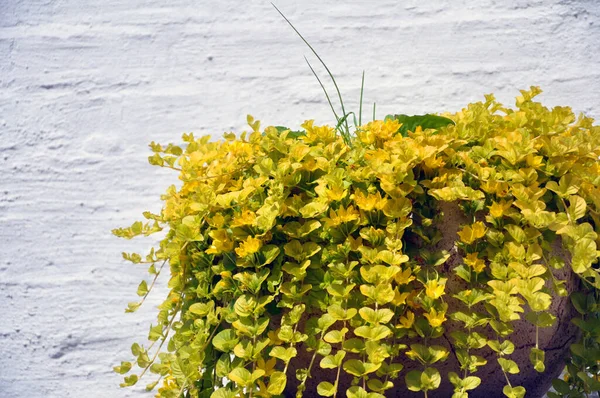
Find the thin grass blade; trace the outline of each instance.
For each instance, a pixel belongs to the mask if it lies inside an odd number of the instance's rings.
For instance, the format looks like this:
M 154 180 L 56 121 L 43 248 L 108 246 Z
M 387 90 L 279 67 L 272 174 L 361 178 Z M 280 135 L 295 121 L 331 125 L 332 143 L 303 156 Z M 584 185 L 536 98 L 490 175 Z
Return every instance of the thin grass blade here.
M 318 76 L 310 63 L 306 57 L 304 57 L 305 60 L 313 74 L 319 83 L 324 93 L 333 113 L 338 123 L 340 119 L 336 112 L 328 94 L 322 82 Z
M 359 107 L 358 126 L 362 125 L 362 106 L 363 102 L 364 82 L 365 72 L 363 69 L 361 84 L 360 98 Z
M 334 85 L 338 95 L 343 114 L 347 114 L 346 113 L 341 93 L 335 79 L 333 75 L 325 63 L 315 50 L 310 44 L 295 27 L 283 13 L 279 10 L 275 4 L 271 3 L 272 5 L 277 11 L 292 28 L 310 49 L 317 58 L 321 63 L 326 70 L 330 77 Z M 349 134 L 349 128 L 346 120 L 345 125 L 346 132 Z

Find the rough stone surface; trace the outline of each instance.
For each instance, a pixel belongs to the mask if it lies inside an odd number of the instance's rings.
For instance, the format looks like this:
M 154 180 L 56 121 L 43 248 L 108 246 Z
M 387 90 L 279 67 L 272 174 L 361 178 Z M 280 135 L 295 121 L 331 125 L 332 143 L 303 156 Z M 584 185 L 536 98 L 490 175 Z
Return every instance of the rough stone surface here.
M 146 275 L 144 267 L 128 265 L 121 260 L 120 251 L 148 250 L 153 240 L 124 241 L 110 236 L 110 229 L 139 220 L 142 210 L 160 210 L 159 196 L 176 178 L 171 172 L 146 165 L 147 143 L 177 141 L 181 133 L 212 134 L 243 129 L 247 112 L 267 123 L 297 127 L 306 117 L 329 123 L 333 120 L 320 88 L 301 57 L 309 52 L 266 1 L 46 0 L 0 0 L 0 252 L 0 397 L 144 397 L 143 385 L 124 390 L 118 388 L 119 378 L 110 371 L 118 361 L 129 359 L 127 349 L 134 340 L 143 341 L 164 291 L 158 290 L 138 314 L 124 315 L 125 303 L 135 300 L 137 283 Z M 377 115 L 456 110 L 490 92 L 511 105 L 519 89 L 539 84 L 546 92 L 540 97 L 547 105 L 568 105 L 595 118 L 600 114 L 600 3 L 594 0 L 366 1 L 337 2 L 328 0 L 295 2 L 281 0 L 276 3 L 324 56 L 345 94 L 347 108 L 357 110 L 361 71 L 366 70 L 365 104 L 377 103 Z

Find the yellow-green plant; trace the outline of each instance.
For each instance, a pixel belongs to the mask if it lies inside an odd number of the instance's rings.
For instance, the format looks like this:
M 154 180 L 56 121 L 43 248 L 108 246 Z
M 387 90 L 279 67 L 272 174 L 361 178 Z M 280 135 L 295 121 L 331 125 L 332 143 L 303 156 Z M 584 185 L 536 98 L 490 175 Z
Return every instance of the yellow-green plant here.
M 144 213 L 146 221 L 112 231 L 125 239 L 166 230 L 166 235 L 148 255 L 123 253 L 128 261 L 148 264 L 153 283 L 142 282 L 137 290 L 143 302 L 161 270 L 168 264 L 170 290 L 149 333 L 150 346 L 132 345 L 133 360 L 114 368 L 121 374 L 130 373 L 135 362 L 141 370 L 125 377 L 123 386 L 134 385 L 147 372 L 157 375 L 149 390 L 160 384 L 157 397 L 274 397 L 283 394 L 287 381 L 297 377 L 299 397 L 320 368 L 335 369 L 336 379 L 320 380 L 317 390 L 320 396 L 380 398 L 397 385 L 426 395 L 437 388 L 444 376 L 455 386 L 454 398 L 465 397 L 482 382 L 476 372 L 487 361 L 477 354 L 485 345 L 497 352 L 498 371 L 505 374 L 507 383 L 503 391 L 507 397 L 524 397 L 525 388 L 511 383 L 511 375 L 520 371 L 513 359 L 512 326 L 529 306 L 526 319 L 540 329 L 552 325 L 557 317 L 549 310 L 554 295 L 566 296 L 565 281 L 557 279 L 551 270 L 569 267 L 581 278 L 581 288 L 570 296 L 579 316 L 572 320 L 581 330 L 566 362 L 567 378 L 555 381 L 553 397 L 581 397 L 600 388 L 600 276 L 598 263 L 600 238 L 600 128 L 584 115 L 576 118 L 569 107 L 547 108 L 532 99 L 541 91 L 536 86 L 518 96 L 515 109 L 503 106 L 490 95 L 454 114 L 418 118 L 399 115 L 371 121 L 342 136 L 336 127 L 318 126 L 309 119 L 298 132 L 284 127 L 260 128 L 260 123 L 248 116 L 249 132 L 227 134 L 219 141 L 184 133 L 182 146 L 151 144 L 150 164 L 178 171 L 181 186 L 168 188 L 160 214 Z M 455 243 L 464 261 L 449 270 L 463 280 L 465 288 L 452 295 L 461 304 L 449 309 L 447 301 L 449 275 L 441 271 L 450 254 L 431 250 L 441 238 L 439 202 L 457 202 L 469 221 L 460 227 Z M 465 326 L 451 335 L 460 368 L 442 376 L 435 366 L 450 354 L 440 341 L 449 321 Z M 310 352 L 312 360 L 293 375 L 288 369 L 301 349 Z M 544 372 L 544 352 L 537 344 L 528 353 L 536 371 Z M 570 255 L 570 262 L 552 256 L 551 243 L 558 238 Z M 337 389 L 342 374 L 352 375 L 356 382 L 344 392 Z M 403 366 L 414 361 L 423 365 L 398 379 Z M 130 303 L 127 311 L 135 311 L 141 302 Z

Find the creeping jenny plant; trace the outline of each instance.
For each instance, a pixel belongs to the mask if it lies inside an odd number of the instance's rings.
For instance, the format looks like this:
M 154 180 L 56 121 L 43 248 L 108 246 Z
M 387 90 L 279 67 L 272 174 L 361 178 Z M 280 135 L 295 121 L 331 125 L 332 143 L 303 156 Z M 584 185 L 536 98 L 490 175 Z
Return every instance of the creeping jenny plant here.
M 458 112 L 439 117 L 433 128 L 424 128 L 405 115 L 359 124 L 349 136 L 341 136 L 335 128 L 306 121 L 298 132 L 284 127 L 260 128 L 260 123 L 248 116 L 249 132 L 227 134 L 219 141 L 184 133 L 182 146 L 151 144 L 150 163 L 177 171 L 182 187 L 171 186 L 163 197 L 165 207 L 157 214 L 144 212 L 147 222 L 135 222 L 131 227 L 113 230 L 117 236 L 128 238 L 166 230 L 166 235 L 148 255 L 123 254 L 131 262 L 148 264 L 153 281 L 168 263 L 170 290 L 149 333 L 150 346 L 132 345 L 133 360 L 114 368 L 126 377 L 123 386 L 134 385 L 142 375 L 155 374 L 148 390 L 158 387 L 158 397 L 280 397 L 294 378 L 298 396 L 381 397 L 394 386 L 433 395 L 444 377 L 454 385 L 454 398 L 465 397 L 476 388 L 486 388 L 477 371 L 487 361 L 477 353 L 490 348 L 498 354 L 491 360 L 506 377 L 505 396 L 524 397 L 525 389 L 510 380 L 520 370 L 511 356 L 515 350 L 526 349 L 536 371 L 545 372 L 544 351 L 537 345 L 520 349 L 511 342 L 514 322 L 524 317 L 538 329 L 553 325 L 557 316 L 549 311 L 553 296 L 568 295 L 564 283 L 551 271 L 568 266 L 580 278 L 581 288 L 570 296 L 578 315 L 573 321 L 581 329 L 566 361 L 566 377 L 555 380 L 553 397 L 582 397 L 600 388 L 600 264 L 600 130 L 589 117 L 576 117 L 568 107 L 546 108 L 533 99 L 541 91 L 534 86 L 516 99 L 516 109 L 503 106 L 490 95 Z M 438 209 L 439 202 L 456 202 L 468 218 L 454 239 L 463 261 L 449 270 L 465 283 L 452 298 L 459 304 L 449 308 L 448 274 L 441 271 L 450 253 L 431 250 L 442 237 L 437 227 L 444 216 Z M 319 378 L 320 369 L 334 369 L 335 378 L 320 381 L 315 391 L 305 390 L 309 378 Z M 435 367 L 455 354 L 461 367 L 444 375 Z M 551 243 L 557 239 L 571 255 L 567 262 L 552 255 Z M 450 335 L 452 354 L 441 338 L 449 322 L 463 326 Z M 293 374 L 289 368 L 303 350 L 312 360 Z M 355 383 L 344 391 L 338 389 L 341 375 L 353 375 Z M 153 284 L 143 281 L 137 290 L 143 302 Z M 408 362 L 417 362 L 423 366 L 397 377 Z M 135 311 L 140 303 L 130 303 L 128 311 Z

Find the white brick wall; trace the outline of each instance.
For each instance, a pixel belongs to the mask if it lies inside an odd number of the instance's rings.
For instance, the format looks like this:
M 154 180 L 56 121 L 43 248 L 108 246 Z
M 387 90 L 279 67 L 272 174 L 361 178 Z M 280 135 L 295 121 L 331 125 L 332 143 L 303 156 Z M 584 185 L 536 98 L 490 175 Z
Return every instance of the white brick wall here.
M 133 316 L 122 313 L 127 302 L 135 300 L 137 283 L 146 275 L 144 268 L 125 264 L 120 257 L 121 250 L 147 250 L 152 241 L 122 241 L 109 235 L 112 228 L 127 225 L 141 217 L 142 210 L 160 210 L 159 196 L 177 176 L 146 164 L 148 142 L 178 141 L 182 132 L 214 133 L 244 128 L 245 115 L 250 112 L 266 124 L 285 124 L 296 128 L 306 117 L 329 123 L 333 120 L 320 90 L 301 56 L 310 52 L 266 1 L 50 0 L 46 1 L 0 0 L 0 397 L 141 397 L 142 386 L 122 391 L 111 367 L 126 356 L 131 342 L 143 340 L 163 292 L 158 290 L 146 307 Z M 357 109 L 361 70 L 366 69 L 365 103 L 377 101 L 379 117 L 391 112 L 414 113 L 456 110 L 490 92 L 512 105 L 519 89 L 539 84 L 545 91 L 541 98 L 548 105 L 566 105 L 600 118 L 600 3 L 595 0 L 363 1 L 314 0 L 297 2 L 279 0 L 277 4 L 317 48 L 337 76 L 350 108 Z

